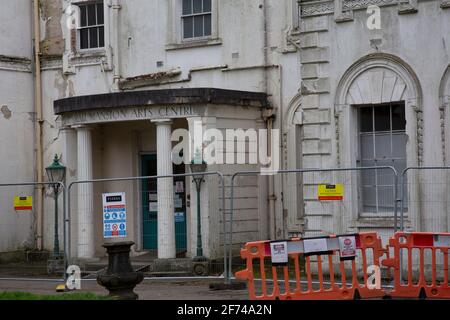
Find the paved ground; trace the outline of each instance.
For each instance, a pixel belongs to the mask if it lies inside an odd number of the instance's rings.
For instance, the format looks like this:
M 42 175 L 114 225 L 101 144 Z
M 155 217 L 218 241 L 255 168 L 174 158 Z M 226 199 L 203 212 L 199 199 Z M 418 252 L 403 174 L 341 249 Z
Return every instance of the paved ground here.
M 138 285 L 135 291 L 141 300 L 243 300 L 248 299 L 248 294 L 247 290 L 231 290 L 215 291 L 209 289 L 209 283 L 213 281 L 153 281 L 144 280 L 144 282 Z M 52 281 L 35 281 L 13 280 L 0 280 L 0 291 L 15 291 L 28 292 L 38 294 L 56 294 L 55 288 L 58 282 Z M 102 295 L 107 295 L 108 293 L 105 289 L 97 284 L 96 281 L 82 281 L 82 292 L 91 292 Z

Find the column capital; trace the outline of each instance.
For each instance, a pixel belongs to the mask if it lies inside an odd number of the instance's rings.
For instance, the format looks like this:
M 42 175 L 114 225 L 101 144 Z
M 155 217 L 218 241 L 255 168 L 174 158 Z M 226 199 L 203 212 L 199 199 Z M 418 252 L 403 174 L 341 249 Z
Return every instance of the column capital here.
M 158 126 L 159 125 L 170 125 L 174 122 L 173 121 L 172 119 L 157 119 L 155 120 L 149 120 L 153 123 Z
M 70 128 L 78 130 L 84 129 L 85 130 L 93 130 L 94 128 L 94 126 L 90 125 L 86 125 L 82 124 L 84 125 L 74 125 L 70 126 Z
M 59 129 L 62 131 L 75 131 L 76 127 L 75 129 L 73 126 L 63 126 Z

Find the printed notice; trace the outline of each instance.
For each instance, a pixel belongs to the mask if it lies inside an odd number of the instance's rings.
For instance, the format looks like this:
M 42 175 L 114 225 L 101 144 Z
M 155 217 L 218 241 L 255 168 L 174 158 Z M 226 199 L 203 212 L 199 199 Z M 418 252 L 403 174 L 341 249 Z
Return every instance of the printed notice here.
M 272 264 L 285 264 L 288 262 L 288 258 L 287 243 L 286 241 L 282 242 L 274 242 L 270 243 L 271 255 Z
M 185 221 L 185 213 L 183 212 L 175 212 L 174 216 L 175 220 L 175 222 L 176 222 L 180 223 Z
M 175 184 L 175 192 L 178 193 L 183 193 L 184 191 L 184 185 L 183 181 L 177 181 Z
M 177 197 L 179 198 L 175 198 L 174 201 L 174 207 L 178 209 L 182 208 L 183 207 L 183 203 L 181 198 Z
M 30 196 L 23 196 L 25 197 L 19 196 L 15 196 L 14 199 L 14 209 L 17 211 L 28 211 L 32 210 L 33 206 L 33 198 Z
M 355 236 L 340 236 L 339 239 L 340 257 L 343 258 L 352 258 L 356 256 L 356 240 Z
M 343 184 L 322 184 L 318 186 L 318 200 L 321 201 L 331 201 L 329 200 L 339 201 L 344 199 L 344 188 Z
M 127 236 L 126 225 L 126 210 L 125 193 L 122 192 L 118 193 L 106 193 L 102 195 L 103 199 L 103 234 L 104 238 L 114 238 L 125 237 Z
M 307 239 L 303 240 L 304 246 L 304 251 L 306 254 L 311 253 L 320 252 L 324 252 L 328 251 L 327 238 L 318 238 L 316 239 Z
M 149 202 L 149 211 L 152 212 L 157 212 L 158 210 L 158 203 L 156 202 Z

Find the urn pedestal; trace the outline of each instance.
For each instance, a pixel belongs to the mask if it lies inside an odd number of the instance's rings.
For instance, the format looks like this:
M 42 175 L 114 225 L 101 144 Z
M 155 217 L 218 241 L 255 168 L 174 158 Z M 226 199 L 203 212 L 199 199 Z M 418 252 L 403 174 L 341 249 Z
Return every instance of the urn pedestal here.
M 107 243 L 102 246 L 107 249 L 108 256 L 108 267 L 106 271 L 100 273 L 97 278 L 97 283 L 105 288 L 110 292 L 109 296 L 115 299 L 122 300 L 138 300 L 138 295 L 133 290 L 136 286 L 138 284 L 143 281 L 144 275 L 140 272 L 135 272 L 132 267 L 130 260 L 130 253 L 131 247 L 135 242 L 130 241 L 128 242 Z

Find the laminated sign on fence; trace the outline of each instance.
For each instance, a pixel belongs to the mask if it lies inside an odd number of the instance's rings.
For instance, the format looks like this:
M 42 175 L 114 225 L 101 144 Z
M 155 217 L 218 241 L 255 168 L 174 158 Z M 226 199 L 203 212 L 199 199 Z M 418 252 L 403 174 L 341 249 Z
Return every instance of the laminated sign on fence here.
M 107 193 L 103 194 L 103 216 L 104 234 L 104 238 L 126 237 L 126 210 L 125 193 Z
M 32 210 L 32 205 L 33 201 L 31 196 L 15 196 L 14 199 L 14 210 L 19 211 L 25 211 Z
M 343 184 L 322 184 L 318 186 L 318 199 L 319 201 L 332 200 L 343 200 L 344 196 L 344 188 Z

